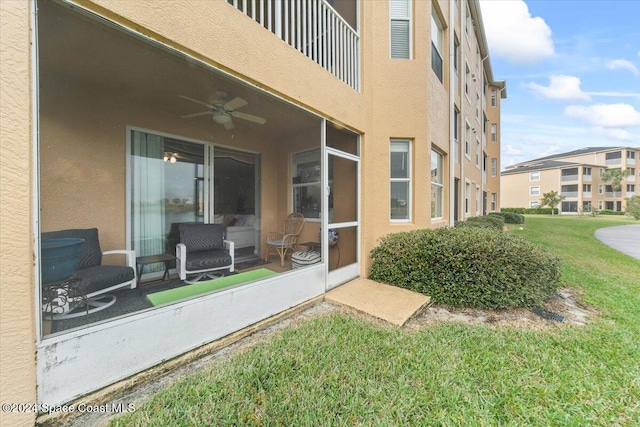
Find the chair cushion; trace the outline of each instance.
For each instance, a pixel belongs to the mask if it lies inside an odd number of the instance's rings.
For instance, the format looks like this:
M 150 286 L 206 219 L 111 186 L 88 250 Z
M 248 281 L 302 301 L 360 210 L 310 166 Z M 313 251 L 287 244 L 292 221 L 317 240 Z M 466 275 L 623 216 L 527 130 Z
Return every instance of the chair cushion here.
M 93 228 L 89 229 L 72 229 L 41 233 L 41 238 L 44 240 L 59 238 L 81 238 L 85 240 L 80 253 L 80 260 L 76 270 L 78 270 L 101 265 L 102 253 L 99 242 L 97 228 Z
M 292 267 L 294 269 L 318 263 L 321 261 L 321 256 L 319 252 L 315 251 L 297 251 L 292 254 L 291 258 L 292 262 Z
M 104 266 L 96 266 L 78 270 L 77 269 L 75 274 L 81 281 L 78 285 L 86 295 L 112 286 L 132 280 L 136 276 L 132 267 L 122 266 L 102 265 Z
M 223 249 L 223 238 L 224 226 L 220 224 L 179 224 L 180 236 L 180 242 L 184 244 L 188 253 L 192 252 L 209 251 L 219 249 Z
M 231 256 L 227 251 L 218 249 L 220 250 L 204 251 L 196 252 L 192 253 L 188 253 L 185 265 L 187 271 L 193 271 L 229 267 L 231 266 Z
M 272 246 L 283 246 L 283 240 L 281 239 L 279 240 L 267 240 L 267 245 Z

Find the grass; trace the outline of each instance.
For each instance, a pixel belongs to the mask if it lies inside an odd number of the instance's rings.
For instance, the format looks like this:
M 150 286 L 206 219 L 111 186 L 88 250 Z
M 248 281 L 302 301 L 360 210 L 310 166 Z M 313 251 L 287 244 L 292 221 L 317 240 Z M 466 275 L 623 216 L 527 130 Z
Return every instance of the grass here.
M 487 326 L 439 325 L 414 332 L 376 326 L 366 321 L 336 314 L 324 316 L 283 331 L 269 341 L 175 384 L 155 396 L 135 412 L 111 421 L 112 426 L 182 425 L 259 426 L 351 426 L 430 425 L 453 426 L 593 426 L 640 425 L 640 262 L 604 246 L 592 236 L 596 228 L 627 223 L 622 219 L 575 217 L 547 217 L 529 216 L 521 231 L 516 225 L 510 231 L 548 248 L 564 258 L 563 279 L 565 285 L 581 289 L 586 301 L 602 310 L 599 319 L 585 327 L 562 326 L 544 332 Z

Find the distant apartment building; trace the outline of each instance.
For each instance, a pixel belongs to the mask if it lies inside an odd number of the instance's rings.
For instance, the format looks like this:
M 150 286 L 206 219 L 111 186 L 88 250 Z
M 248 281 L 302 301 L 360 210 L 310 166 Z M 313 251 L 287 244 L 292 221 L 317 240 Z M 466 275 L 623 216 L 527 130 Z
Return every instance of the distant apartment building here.
M 601 210 L 623 211 L 626 205 L 625 199 L 640 194 L 640 177 L 637 163 L 640 156 L 640 147 L 589 147 L 581 149 L 523 162 L 510 167 L 501 173 L 501 203 L 503 207 L 512 207 L 535 208 L 539 206 L 543 194 L 554 190 L 565 198 L 558 207 L 561 214 L 573 214 L 589 212 L 594 208 Z M 604 181 L 603 176 L 608 169 L 623 169 L 628 175 L 622 181 L 620 191 L 614 191 L 613 183 Z

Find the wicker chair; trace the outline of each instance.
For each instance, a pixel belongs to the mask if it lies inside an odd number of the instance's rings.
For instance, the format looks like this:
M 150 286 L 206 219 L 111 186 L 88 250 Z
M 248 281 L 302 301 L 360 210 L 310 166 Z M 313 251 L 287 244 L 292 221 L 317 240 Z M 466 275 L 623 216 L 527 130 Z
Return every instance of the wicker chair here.
M 268 257 L 271 249 L 275 249 L 280 257 L 281 267 L 284 267 L 284 261 L 287 251 L 296 247 L 298 237 L 304 225 L 304 215 L 297 213 L 290 213 L 284 221 L 282 231 L 274 232 L 269 232 L 267 236 L 266 245 L 267 249 L 265 255 L 265 261 L 268 261 Z

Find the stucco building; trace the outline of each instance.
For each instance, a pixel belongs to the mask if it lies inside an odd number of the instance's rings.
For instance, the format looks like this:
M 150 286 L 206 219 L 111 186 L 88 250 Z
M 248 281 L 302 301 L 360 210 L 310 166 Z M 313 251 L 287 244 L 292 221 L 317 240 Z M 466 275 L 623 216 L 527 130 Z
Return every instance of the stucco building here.
M 626 205 L 626 198 L 640 195 L 638 184 L 640 180 L 636 161 L 640 155 L 640 148 L 626 147 L 588 147 L 581 149 L 549 156 L 517 164 L 508 168 L 501 173 L 502 207 L 514 207 L 533 208 L 538 207 L 543 194 L 554 190 L 565 198 L 558 207 L 560 213 L 573 214 L 591 212 L 593 208 L 601 210 L 623 211 Z M 612 183 L 604 180 L 603 175 L 607 169 L 622 169 L 628 174 L 621 183 L 620 191 L 615 191 Z
M 369 254 L 381 236 L 393 232 L 452 225 L 454 221 L 500 209 L 500 101 L 506 97 L 505 82 L 494 80 L 478 1 L 245 0 L 215 1 L 93 1 L 0 1 L 1 21 L 2 147 L 1 166 L 1 402 L 38 402 L 53 405 L 69 402 L 321 295 L 332 288 L 368 273 Z M 180 222 L 222 223 L 238 240 L 238 255 L 264 257 L 265 238 L 291 212 L 302 212 L 306 221 L 298 242 L 318 242 L 319 262 L 297 270 L 271 259 L 276 276 L 160 307 L 148 307 L 89 323 L 69 325 L 47 319 L 40 268 L 41 233 L 67 229 L 98 228 L 102 250 L 129 249 L 141 257 L 174 250 L 166 245 L 172 224 Z M 35 413 L 1 413 L 2 424 L 29 425 L 35 421 Z M 340 233 L 337 247 L 329 246 L 320 231 L 332 229 Z M 141 283 L 162 275 L 161 266 L 146 270 Z M 233 227 L 238 219 L 243 223 L 242 235 Z

